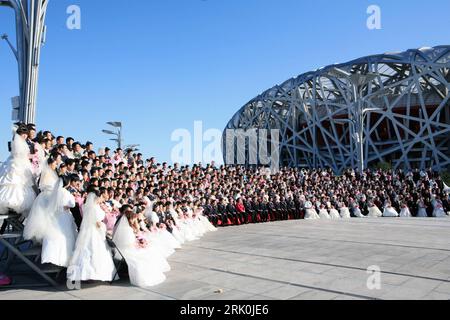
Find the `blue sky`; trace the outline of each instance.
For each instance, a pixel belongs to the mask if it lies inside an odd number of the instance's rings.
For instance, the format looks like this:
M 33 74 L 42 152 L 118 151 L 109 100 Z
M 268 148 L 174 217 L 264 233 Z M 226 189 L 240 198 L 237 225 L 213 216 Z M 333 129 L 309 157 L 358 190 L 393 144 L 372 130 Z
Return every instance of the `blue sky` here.
M 449 44 L 450 0 L 413 1 L 361 0 L 332 1 L 322 0 L 309 1 L 293 0 L 142 0 L 126 1 L 126 8 L 118 5 L 123 1 L 89 0 L 49 0 L 47 42 L 42 52 L 37 121 L 37 126 L 65 136 L 70 135 L 81 141 L 92 140 L 97 147 L 109 145 L 108 137 L 101 133 L 105 122 L 120 120 L 124 122 L 125 144 L 140 143 L 142 151 L 147 155 L 154 155 L 160 160 L 170 160 L 171 151 L 177 142 L 171 142 L 171 134 L 175 129 L 184 128 L 193 132 L 195 120 L 203 121 L 204 129 L 215 128 L 222 130 L 228 121 L 241 106 L 261 92 L 296 75 L 334 63 L 347 61 L 362 56 L 425 46 Z M 10 137 L 11 97 L 18 94 L 17 65 L 5 42 L 0 42 L 0 159 L 7 157 L 6 142 Z M 370 30 L 366 27 L 367 7 L 373 3 L 381 7 L 382 30 Z M 66 28 L 67 7 L 74 4 L 81 7 L 81 30 L 70 30 Z M 7 33 L 14 39 L 14 21 L 12 11 L 6 8 L 0 8 L 0 34 Z

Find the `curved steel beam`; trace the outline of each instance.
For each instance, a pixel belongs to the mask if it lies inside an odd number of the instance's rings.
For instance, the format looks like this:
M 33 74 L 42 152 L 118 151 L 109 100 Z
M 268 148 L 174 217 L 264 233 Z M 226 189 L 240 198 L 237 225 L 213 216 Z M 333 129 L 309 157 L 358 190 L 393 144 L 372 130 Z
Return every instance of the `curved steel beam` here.
M 331 167 L 338 173 L 349 166 L 356 167 L 357 163 L 367 166 L 382 161 L 391 161 L 393 168 L 431 167 L 440 170 L 450 167 L 450 45 L 431 48 L 414 49 L 399 53 L 369 56 L 337 65 L 333 65 L 300 75 L 270 89 L 251 100 L 234 115 L 225 129 L 279 129 L 282 135 L 280 144 L 281 164 L 293 166 L 318 167 Z M 370 73 L 372 81 L 364 81 L 355 95 L 355 80 L 362 79 Z M 353 128 L 354 120 L 358 118 L 357 135 Z M 224 143 L 223 152 L 225 160 L 227 151 Z M 355 156 L 355 149 L 363 156 Z

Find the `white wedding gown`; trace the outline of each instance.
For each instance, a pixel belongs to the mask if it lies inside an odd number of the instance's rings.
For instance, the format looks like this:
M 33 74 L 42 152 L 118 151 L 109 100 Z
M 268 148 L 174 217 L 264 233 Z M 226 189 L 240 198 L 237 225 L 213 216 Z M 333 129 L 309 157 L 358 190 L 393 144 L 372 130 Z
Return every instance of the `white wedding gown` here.
M 177 249 L 181 248 L 181 245 L 180 244 L 172 234 L 166 229 L 158 229 L 158 232 L 159 236 L 162 240 L 163 241 L 168 244 L 169 247 L 173 249 Z
M 213 224 L 208 220 L 209 219 L 202 214 L 204 213 L 199 213 L 198 217 L 203 226 L 204 230 L 205 230 L 208 232 L 213 232 L 217 231 L 217 228 L 213 226 Z
M 348 208 L 349 207 L 341 207 L 340 210 L 340 214 L 341 218 L 346 219 L 352 218 L 351 217 L 350 212 Z
M 73 208 L 75 207 L 75 200 L 72 194 L 63 187 L 61 191 L 62 195 L 63 207 L 60 208 L 56 214 L 57 232 L 44 238 L 42 249 L 42 263 L 51 263 L 63 267 L 68 267 L 71 258 L 74 250 L 77 236 L 77 228 L 70 210 L 64 210 L 64 207 Z
M 329 215 L 327 210 L 325 209 L 320 209 L 319 211 L 319 215 L 320 219 L 331 219 L 330 215 Z
M 172 234 L 165 229 L 162 229 L 158 228 L 157 236 L 168 248 L 169 246 L 171 253 L 175 252 L 171 250 L 182 248 L 180 244 L 175 238 Z M 150 220 L 154 223 L 159 223 L 159 218 L 157 213 L 153 211 L 150 214 L 151 219 Z
M 185 243 L 186 240 L 184 238 L 180 230 L 179 226 L 175 225 L 172 226 L 172 231 L 171 233 L 173 236 L 181 245 Z
M 329 215 L 331 219 L 336 220 L 340 219 L 341 218 L 338 211 L 335 209 L 331 209 Z
M 184 235 L 182 231 L 182 228 L 178 220 L 178 216 L 175 210 L 174 210 L 172 206 L 170 209 L 170 213 L 176 225 L 172 226 L 172 234 L 180 244 L 184 244 L 187 240 Z
M 176 250 L 171 246 L 172 245 L 165 240 L 163 236 L 159 229 L 155 231 L 144 232 L 144 236 L 146 240 L 153 244 L 158 251 L 162 254 L 164 258 L 166 258 L 173 254 Z M 149 221 L 153 224 L 159 223 L 159 218 L 156 212 L 152 211 L 150 207 L 147 207 L 146 212 L 145 210 L 145 215 L 148 221 Z
M 383 212 L 383 217 L 398 217 L 399 215 L 397 211 L 391 206 L 389 207 L 385 207 L 384 211 Z
M 158 231 L 154 232 L 152 231 L 144 232 L 143 235 L 148 242 L 153 245 L 156 250 L 165 258 L 167 258 L 172 255 L 175 251 L 168 243 L 163 240 L 158 229 Z
M 410 218 L 411 216 L 411 215 L 410 211 L 408 207 L 404 208 L 402 208 L 400 213 L 399 216 L 399 217 L 406 218 Z
M 198 225 L 197 225 L 192 217 L 188 217 L 186 220 L 187 224 L 189 227 L 193 235 L 197 238 L 201 238 L 203 235 L 202 230 L 198 228 Z
M 191 241 L 198 240 L 198 237 L 196 237 L 190 226 L 187 221 L 183 218 L 184 219 L 177 219 L 176 222 L 177 224 L 180 228 L 181 233 L 186 241 Z
M 200 220 L 196 217 L 194 218 L 192 209 L 188 207 L 187 210 L 188 208 L 187 214 L 188 212 L 188 222 L 191 226 L 195 236 L 200 238 L 201 237 L 203 236 L 206 231 L 203 225 Z
M 380 210 L 375 204 L 374 206 L 370 207 L 369 206 L 369 210 L 368 217 L 382 217 L 383 215 L 383 214 Z
M 303 219 L 308 220 L 316 220 L 321 218 L 319 216 L 314 208 L 308 208 L 307 210 L 306 208 L 305 218 Z
M 15 134 L 11 145 L 12 149 L 10 157 L 0 166 L 0 214 L 6 214 L 10 210 L 20 214 L 25 217 L 27 216 L 36 196 L 35 192 L 33 188 L 34 182 L 31 163 L 29 159 L 29 148 L 25 140 L 19 135 Z
M 137 238 L 126 217 L 122 216 L 114 233 L 113 239 L 127 263 L 130 281 L 133 285 L 145 288 L 157 285 L 165 281 L 166 277 L 163 273 L 170 270 L 170 267 L 165 259 L 152 243 L 149 244 L 144 248 L 137 246 Z
M 427 212 L 426 207 L 419 205 L 419 208 L 418 213 L 416 217 L 418 217 L 427 218 L 428 216 Z
M 361 208 L 354 208 L 354 211 L 353 212 L 356 218 L 365 218 L 365 217 L 362 213 L 360 209 Z
M 24 240 L 31 240 L 42 244 L 41 261 L 43 264 L 48 263 L 67 268 L 74 249 L 77 233 L 77 229 L 72 215 L 70 211 L 63 208 L 67 207 L 71 208 L 75 207 L 75 199 L 63 186 L 62 180 L 59 179 L 56 173 L 46 165 L 42 171 L 40 182 L 40 186 L 41 192 L 35 200 L 28 216 L 24 223 L 25 225 L 23 234 Z
M 113 277 L 116 272 L 110 249 L 106 242 L 106 227 L 103 221 L 105 217 L 105 213 L 97 203 L 95 194 L 91 193 L 88 196 L 86 203 L 83 207 L 83 218 L 74 253 L 67 272 L 67 278 L 71 281 L 85 281 L 89 280 L 108 281 L 112 281 Z M 100 228 L 97 227 L 97 223 L 100 223 Z
M 433 209 L 434 207 L 433 213 L 433 217 L 439 217 L 437 218 L 446 217 L 446 214 L 444 210 L 441 202 L 439 201 L 433 200 Z
M 40 192 L 34 201 L 28 216 L 24 222 L 25 225 L 23 234 L 24 240 L 31 240 L 41 244 L 45 237 L 51 234 L 57 233 L 55 220 L 56 212 L 59 206 L 57 196 L 54 192 L 59 187 L 59 183 L 57 173 L 49 167 L 46 164 L 41 174 L 39 186 Z

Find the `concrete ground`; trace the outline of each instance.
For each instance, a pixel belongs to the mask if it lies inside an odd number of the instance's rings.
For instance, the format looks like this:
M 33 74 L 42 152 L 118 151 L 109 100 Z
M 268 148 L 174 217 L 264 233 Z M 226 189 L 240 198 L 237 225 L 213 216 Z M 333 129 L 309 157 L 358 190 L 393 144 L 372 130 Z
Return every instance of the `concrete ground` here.
M 392 218 L 356 219 L 336 221 L 291 221 L 223 228 L 214 233 L 207 234 L 200 240 L 187 244 L 168 260 L 173 269 L 168 273 L 166 283 L 147 289 L 133 287 L 124 279 L 111 286 L 103 284 L 83 284 L 81 290 L 70 291 L 65 288 L 56 289 L 40 288 L 0 290 L 0 300 L 9 299 L 185 299 L 201 300 L 224 299 L 230 300 L 263 299 L 326 299 L 431 299 L 450 300 L 450 218 L 437 219 L 415 218 L 408 219 Z M 369 267 L 381 270 L 379 274 L 368 272 Z M 376 288 L 378 278 L 380 289 Z

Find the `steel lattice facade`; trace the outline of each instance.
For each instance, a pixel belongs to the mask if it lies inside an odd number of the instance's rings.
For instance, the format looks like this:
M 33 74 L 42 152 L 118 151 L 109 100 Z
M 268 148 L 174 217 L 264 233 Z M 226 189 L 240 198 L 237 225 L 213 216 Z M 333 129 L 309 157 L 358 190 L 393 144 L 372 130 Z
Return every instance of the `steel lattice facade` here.
M 361 88 L 365 106 L 369 111 L 364 115 L 363 146 L 365 167 L 372 166 L 380 162 L 388 162 L 396 169 L 422 168 L 431 167 L 440 171 L 450 166 L 450 46 L 437 46 L 439 47 L 409 50 L 401 53 L 393 53 L 364 57 L 347 63 L 329 66 L 291 79 L 266 91 L 249 102 L 235 114 L 225 128 L 224 137 L 227 129 L 280 129 L 280 165 L 306 167 L 330 167 L 337 173 L 348 167 L 356 167 L 357 157 L 355 149 L 356 138 L 350 120 L 355 103 L 351 84 L 345 79 L 335 77 L 330 70 L 338 68 L 352 74 L 362 74 L 375 73 L 377 77 Z M 229 151 L 224 143 L 224 158 Z

